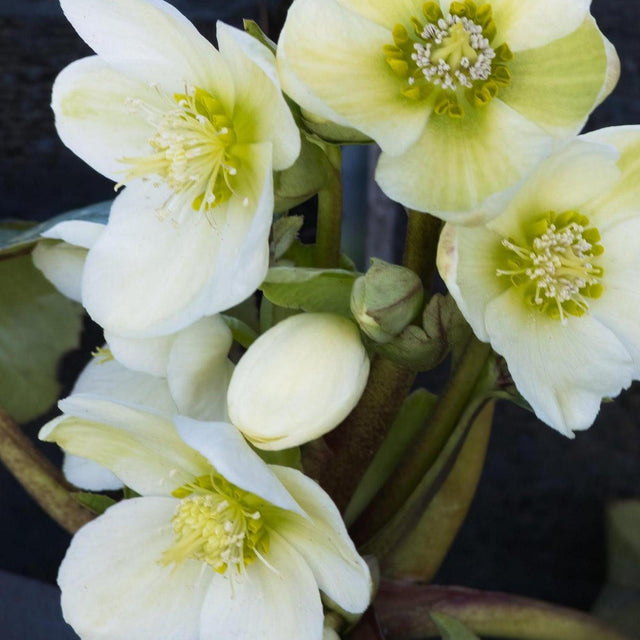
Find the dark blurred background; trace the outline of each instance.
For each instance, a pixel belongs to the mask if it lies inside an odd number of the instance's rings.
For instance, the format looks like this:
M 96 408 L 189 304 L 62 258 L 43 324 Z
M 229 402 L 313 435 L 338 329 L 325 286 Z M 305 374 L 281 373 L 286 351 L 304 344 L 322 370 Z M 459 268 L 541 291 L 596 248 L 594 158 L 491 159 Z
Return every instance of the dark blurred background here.
M 450 554 L 437 578 L 437 582 L 513 592 L 588 610 L 605 580 L 604 510 L 607 503 L 614 499 L 640 496 L 640 388 L 634 386 L 614 403 L 605 405 L 594 427 L 570 442 L 516 406 L 499 405 L 486 466 L 472 509 Z M 113 186 L 69 152 L 57 139 L 49 104 L 51 86 L 57 73 L 68 63 L 91 52 L 65 20 L 55 0 L 0 0 L 0 110 L 2 126 L 0 137 L 0 218 L 44 219 L 69 209 L 113 197 Z M 6 472 L 0 468 L 0 628 L 5 630 L 25 582 L 10 582 L 8 572 L 52 583 L 69 538 L 39 510 Z M 636 0 L 593 0 L 593 12 L 602 30 L 617 48 L 622 62 L 622 77 L 616 92 L 594 113 L 588 128 L 640 123 L 640 40 L 636 34 L 640 18 L 640 3 Z M 190 18 L 207 38 L 213 39 L 217 18 L 240 27 L 242 17 L 254 18 L 275 39 L 285 17 L 287 3 L 279 0 L 175 0 L 174 4 Z M 347 153 L 352 196 L 367 191 L 364 181 L 372 155 L 357 149 Z M 69 354 L 61 371 L 67 390 L 97 341 L 95 330 L 88 325 L 82 353 Z M 380 236 L 370 225 L 368 246 L 377 246 L 390 258 L 401 242 Z M 360 226 L 348 241 L 363 256 L 362 227 L 367 223 L 356 206 L 348 224 Z M 391 212 L 386 227 L 396 227 L 395 237 L 402 238 L 403 216 Z M 31 626 L 24 626 L 25 637 L 35 638 Z M 29 433 L 36 434 L 38 425 L 28 425 Z M 47 616 L 44 603 L 38 615 Z M 11 591 L 14 600 L 4 597 Z

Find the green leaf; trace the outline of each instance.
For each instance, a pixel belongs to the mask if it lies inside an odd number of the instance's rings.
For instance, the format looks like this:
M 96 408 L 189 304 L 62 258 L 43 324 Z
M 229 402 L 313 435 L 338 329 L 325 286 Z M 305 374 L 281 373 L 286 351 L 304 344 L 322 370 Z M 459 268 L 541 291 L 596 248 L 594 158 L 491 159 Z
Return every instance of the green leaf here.
M 384 441 L 363 477 L 343 516 L 348 527 L 353 523 L 390 476 L 410 444 L 424 426 L 429 415 L 438 397 L 424 389 L 418 389 L 406 398 Z
M 276 44 L 263 32 L 258 23 L 253 20 L 248 19 L 244 19 L 243 24 L 244 30 L 268 48 L 275 56 L 276 50 Z
M 81 306 L 58 293 L 55 289 L 33 265 L 31 256 L 27 255 L 0 262 L 0 374 L 0 403 L 17 422 L 23 423 L 35 418 L 47 410 L 56 400 L 61 390 L 56 377 L 58 362 L 64 353 L 79 346 L 83 312 Z
M 108 508 L 116 503 L 116 501 L 105 495 L 88 492 L 75 492 L 71 494 L 80 504 L 88 509 L 95 514 L 100 515 L 105 512 Z
M 283 216 L 275 221 L 272 228 L 270 242 L 270 249 L 271 259 L 275 261 L 279 260 L 289 249 L 298 236 L 299 231 L 302 227 L 304 220 L 303 216 Z
M 313 268 L 316 264 L 316 249 L 315 245 L 307 245 L 295 240 L 285 254 L 282 256 L 283 260 L 290 262 L 299 267 L 306 267 Z M 341 254 L 339 264 L 339 268 L 344 270 L 356 272 L 357 270 L 353 261 L 345 254 Z
M 341 269 L 321 269 L 290 267 L 275 267 L 270 269 L 264 282 L 260 287 L 266 298 L 274 304 L 282 307 L 310 312 L 327 312 L 350 316 L 350 300 L 352 286 L 358 274 Z
M 430 613 L 430 616 L 436 625 L 440 633 L 443 640 L 479 640 L 479 637 L 473 633 L 464 625 L 456 619 L 441 613 Z
M 269 464 L 290 467 L 302 471 L 301 452 L 300 447 L 296 447 L 275 451 L 267 451 L 252 447 L 265 463 Z
M 230 329 L 234 340 L 239 343 L 242 347 L 247 348 L 256 340 L 258 336 L 257 332 L 248 325 L 240 320 L 236 318 L 223 314 L 222 317 L 225 322 Z
M 71 220 L 78 220 L 106 224 L 108 219 L 111 201 L 104 201 L 58 215 L 40 224 L 20 229 L 12 220 L 0 230 L 0 259 L 32 248 L 44 232 L 61 222 Z

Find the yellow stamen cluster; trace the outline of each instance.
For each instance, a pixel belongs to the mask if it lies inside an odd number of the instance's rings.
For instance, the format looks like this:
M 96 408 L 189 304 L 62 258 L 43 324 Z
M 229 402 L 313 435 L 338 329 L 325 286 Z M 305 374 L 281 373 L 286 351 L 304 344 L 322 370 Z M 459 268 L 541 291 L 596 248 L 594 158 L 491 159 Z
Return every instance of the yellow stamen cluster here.
M 182 499 L 172 521 L 176 544 L 163 555 L 163 564 L 178 564 L 189 558 L 199 560 L 208 564 L 218 573 L 225 573 L 230 567 L 238 573 L 243 573 L 246 566 L 268 552 L 269 536 L 263 515 L 266 504 L 261 498 L 230 483 L 220 475 L 212 473 L 174 491 L 173 495 Z
M 596 260 L 605 250 L 599 243 L 600 235 L 596 228 L 588 228 L 589 219 L 574 211 L 568 211 L 558 215 L 552 211 L 533 221 L 526 229 L 526 243 L 520 244 L 511 239 L 503 239 L 501 260 L 503 268 L 496 269 L 496 275 L 509 277 L 513 286 L 523 289 L 525 301 L 533 307 L 566 324 L 567 315 L 582 316 L 589 308 L 588 299 L 600 298 L 603 288 L 600 281 L 604 270 L 596 264 Z
M 402 93 L 407 99 L 430 101 L 436 114 L 459 118 L 464 116 L 465 105 L 481 107 L 489 103 L 498 93 L 500 87 L 509 85 L 511 77 L 507 64 L 513 56 L 506 42 L 493 49 L 491 43 L 497 34 L 490 3 L 478 5 L 471 0 L 463 2 L 452 2 L 448 14 L 444 14 L 438 2 L 426 2 L 423 6 L 423 19 L 412 16 L 413 34 L 402 25 L 398 23 L 393 31 L 394 43 L 383 47 L 387 63 L 395 74 L 407 80 Z
M 147 156 L 121 159 L 130 167 L 125 179 L 158 177 L 174 191 L 176 199 L 198 211 L 207 211 L 227 201 L 235 193 L 231 182 L 237 173 L 238 163 L 233 154 L 233 148 L 236 138 L 232 123 L 219 100 L 203 89 L 196 88 L 184 94 L 177 94 L 171 98 L 164 96 L 168 104 L 166 109 L 158 109 L 136 99 L 130 101 L 133 107 L 142 113 L 155 132 L 149 143 L 154 152 Z

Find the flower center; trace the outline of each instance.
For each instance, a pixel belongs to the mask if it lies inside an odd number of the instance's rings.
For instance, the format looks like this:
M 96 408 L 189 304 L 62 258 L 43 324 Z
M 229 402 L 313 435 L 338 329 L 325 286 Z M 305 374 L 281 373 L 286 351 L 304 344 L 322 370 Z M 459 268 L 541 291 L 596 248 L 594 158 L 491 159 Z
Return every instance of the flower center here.
M 197 211 L 206 211 L 227 201 L 233 195 L 232 180 L 237 173 L 238 163 L 232 152 L 236 137 L 231 120 L 226 114 L 221 103 L 207 91 L 196 88 L 184 94 L 177 94 L 172 97 L 164 95 L 168 108 L 160 110 L 134 98 L 129 101 L 136 110 L 141 112 L 155 131 L 149 142 L 153 152 L 145 157 L 123 158 L 122 162 L 130 166 L 126 176 L 127 180 L 138 178 L 148 179 L 150 175 L 159 177 L 173 190 L 180 205 L 187 204 Z
M 599 243 L 600 235 L 596 228 L 588 228 L 589 219 L 574 211 L 568 211 L 558 215 L 550 212 L 532 222 L 526 230 L 526 235 L 529 240 L 525 247 L 509 239 L 502 239 L 501 268 L 496 270 L 496 275 L 509 277 L 513 286 L 523 289 L 525 301 L 535 308 L 566 324 L 568 315 L 581 316 L 589 309 L 588 298 L 596 299 L 601 296 L 603 289 L 601 282 L 604 270 L 596 264 L 598 258 L 605 250 Z
M 173 495 L 182 499 L 172 520 L 175 537 L 175 545 L 165 553 L 162 560 L 164 564 L 179 563 L 189 558 L 200 560 L 208 564 L 218 573 L 225 573 L 230 567 L 242 574 L 245 567 L 268 551 L 269 537 L 263 516 L 264 507 L 268 506 L 263 499 L 230 483 L 220 475 L 213 473 L 202 477 L 174 491 Z
M 434 112 L 439 115 L 447 114 L 451 117 L 464 117 L 465 103 L 478 107 L 486 105 L 497 95 L 499 88 L 510 83 L 511 75 L 505 63 L 512 59 L 512 53 L 506 43 L 494 49 L 490 44 L 497 34 L 490 3 L 478 6 L 471 0 L 452 3 L 448 14 L 444 14 L 438 2 L 426 2 L 423 7 L 424 20 L 412 17 L 413 35 L 400 23 L 393 30 L 394 45 L 384 45 L 386 61 L 396 75 L 406 79 L 406 85 L 401 93 L 410 100 L 432 100 Z

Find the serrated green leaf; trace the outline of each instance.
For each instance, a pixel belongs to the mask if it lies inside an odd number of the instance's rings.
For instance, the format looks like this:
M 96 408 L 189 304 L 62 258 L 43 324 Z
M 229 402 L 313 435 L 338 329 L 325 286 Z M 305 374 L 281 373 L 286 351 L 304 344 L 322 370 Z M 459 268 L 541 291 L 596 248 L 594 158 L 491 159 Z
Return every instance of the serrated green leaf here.
M 480 640 L 479 637 L 469 630 L 466 626 L 456 619 L 441 613 L 437 613 L 431 612 L 430 616 L 436 625 L 440 633 L 443 640 Z
M 58 293 L 55 289 L 33 265 L 31 256 L 27 255 L 0 262 L 0 403 L 16 421 L 22 423 L 34 419 L 48 409 L 57 399 L 60 389 L 56 376 L 58 362 L 64 353 L 79 346 L 83 312 L 81 306 Z
M 270 269 L 265 280 L 260 288 L 267 299 L 277 306 L 310 312 L 327 312 L 350 316 L 350 305 L 351 289 L 358 274 L 341 269 L 320 269 L 293 267 L 275 267 Z
M 116 501 L 105 495 L 88 492 L 74 492 L 72 495 L 80 504 L 88 509 L 93 513 L 100 515 L 105 512 L 108 508 L 116 503 Z
M 418 389 L 406 398 L 384 441 L 362 479 L 343 516 L 348 527 L 352 524 L 390 476 L 414 438 L 424 427 L 429 414 L 437 401 L 437 396 L 424 389 Z
M 40 224 L 21 229 L 15 225 L 15 221 L 8 221 L 0 231 L 0 259 L 32 248 L 44 232 L 61 222 L 71 220 L 78 220 L 106 224 L 108 219 L 111 201 L 104 201 L 58 215 Z

